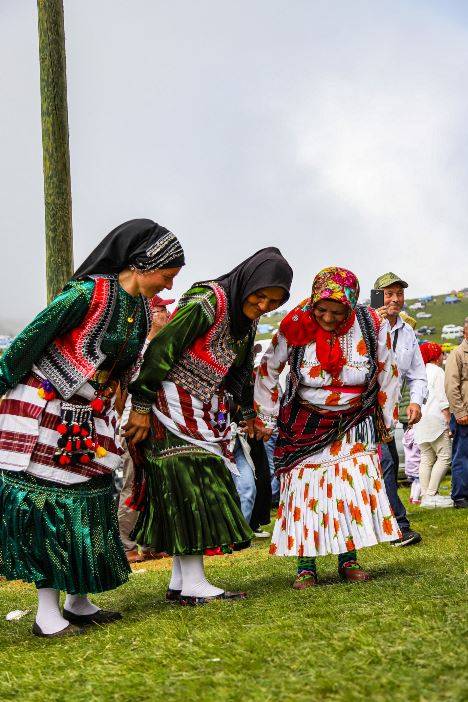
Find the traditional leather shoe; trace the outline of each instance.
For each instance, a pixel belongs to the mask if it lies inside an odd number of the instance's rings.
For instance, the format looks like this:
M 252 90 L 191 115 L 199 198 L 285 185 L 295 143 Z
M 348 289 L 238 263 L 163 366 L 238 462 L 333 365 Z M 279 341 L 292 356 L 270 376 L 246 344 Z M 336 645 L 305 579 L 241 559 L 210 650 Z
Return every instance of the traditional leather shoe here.
M 63 612 L 63 617 L 73 624 L 74 624 L 80 627 L 95 624 L 107 624 L 122 619 L 122 616 L 120 612 L 100 609 L 92 615 L 78 615 L 68 610 L 64 609 Z
M 50 634 L 44 633 L 35 621 L 32 628 L 32 632 L 35 636 L 47 638 L 57 638 L 78 635 L 85 633 L 83 629 L 71 623 L 63 629 L 57 632 Z
M 304 590 L 310 587 L 318 585 L 318 578 L 316 573 L 312 571 L 303 571 L 296 576 L 296 577 L 292 587 L 296 590 Z
M 215 600 L 238 600 L 247 598 L 247 593 L 243 592 L 224 592 L 218 595 L 202 597 L 188 596 L 180 595 L 179 602 L 182 606 L 193 606 L 205 604 Z
M 367 581 L 371 580 L 371 576 L 369 573 L 362 569 L 360 565 L 355 561 L 349 561 L 344 564 L 339 570 L 339 575 L 343 581 L 352 582 L 360 582 Z
M 166 592 L 165 599 L 168 602 L 177 602 L 180 600 L 180 596 L 182 591 L 180 590 L 168 588 Z
M 145 559 L 144 555 L 137 550 L 139 549 L 134 549 L 126 552 L 126 557 L 129 564 L 137 563 L 139 562 L 143 562 Z

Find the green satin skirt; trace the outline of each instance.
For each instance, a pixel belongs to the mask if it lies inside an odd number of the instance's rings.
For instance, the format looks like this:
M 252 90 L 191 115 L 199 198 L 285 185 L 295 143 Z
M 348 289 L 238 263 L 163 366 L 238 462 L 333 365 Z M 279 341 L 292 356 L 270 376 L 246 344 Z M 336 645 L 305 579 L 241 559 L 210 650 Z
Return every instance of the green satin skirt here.
M 203 555 L 206 550 L 219 549 L 223 552 L 242 549 L 250 545 L 253 533 L 242 514 L 238 494 L 232 477 L 223 460 L 208 452 L 199 449 L 179 439 L 168 432 L 165 440 L 147 440 L 143 446 L 146 487 L 145 507 L 141 513 L 132 536 L 138 543 L 148 545 L 160 552 L 165 552 L 171 555 Z
M 3 471 L 0 475 L 0 574 L 10 580 L 21 580 L 35 583 L 38 588 L 52 588 L 72 594 L 97 593 L 115 588 L 127 581 L 130 570 L 119 535 L 115 503 L 112 494 L 112 477 L 99 477 L 77 485 L 64 485 L 36 478 L 28 474 Z

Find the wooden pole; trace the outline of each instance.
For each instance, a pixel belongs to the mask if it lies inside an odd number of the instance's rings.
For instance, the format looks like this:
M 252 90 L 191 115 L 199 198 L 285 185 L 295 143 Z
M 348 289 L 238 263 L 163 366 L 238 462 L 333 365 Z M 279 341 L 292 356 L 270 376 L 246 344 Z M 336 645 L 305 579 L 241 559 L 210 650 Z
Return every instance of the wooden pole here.
M 71 189 L 68 124 L 65 44 L 63 0 L 37 0 L 38 16 L 42 133 L 45 216 L 47 297 L 49 302 L 61 289 L 73 273 L 73 246 Z

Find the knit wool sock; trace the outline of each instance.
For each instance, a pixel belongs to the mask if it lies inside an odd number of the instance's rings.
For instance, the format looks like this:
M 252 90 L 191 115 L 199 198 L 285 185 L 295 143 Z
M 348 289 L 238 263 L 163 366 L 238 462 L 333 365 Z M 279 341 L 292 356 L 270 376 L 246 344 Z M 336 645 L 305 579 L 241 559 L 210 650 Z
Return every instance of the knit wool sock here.
M 171 577 L 168 588 L 174 590 L 182 590 L 182 574 L 179 556 L 174 556 L 173 561 Z
M 297 560 L 297 574 L 299 575 L 304 572 L 311 572 L 316 574 L 316 557 L 299 557 Z
M 352 562 L 356 562 L 357 560 L 357 552 L 354 550 L 348 552 L 339 554 L 338 557 L 338 568 L 341 569 L 344 565 L 345 563 Z
M 92 603 L 91 603 L 87 596 L 77 595 L 73 595 L 67 594 L 64 605 L 64 609 L 73 613 L 74 614 L 83 616 L 94 614 L 101 609 Z
M 179 556 L 182 575 L 182 596 L 207 597 L 223 594 L 223 590 L 212 585 L 206 578 L 204 570 L 203 556 L 196 556 Z
M 60 608 L 60 591 L 50 588 L 38 588 L 38 606 L 36 618 L 36 622 L 44 634 L 54 634 L 66 628 L 70 624 L 62 615 Z

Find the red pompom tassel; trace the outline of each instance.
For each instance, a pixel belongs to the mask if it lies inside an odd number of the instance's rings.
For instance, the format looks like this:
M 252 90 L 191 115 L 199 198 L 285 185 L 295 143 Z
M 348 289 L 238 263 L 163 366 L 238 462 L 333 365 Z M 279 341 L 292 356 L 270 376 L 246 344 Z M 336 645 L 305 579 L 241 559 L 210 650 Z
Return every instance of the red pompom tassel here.
M 81 431 L 81 436 L 85 437 L 89 436 L 89 432 L 88 429 L 84 428 L 82 428 Z
M 67 450 L 65 451 L 71 452 L 73 447 L 72 448 L 72 443 L 70 439 L 66 444 L 65 449 Z
M 80 428 L 78 424 L 74 423 L 72 426 L 72 433 L 75 435 L 80 433 Z
M 94 444 L 91 438 L 86 438 L 84 441 L 85 446 L 90 449 L 92 449 L 94 448 Z
M 59 464 L 62 465 L 66 465 L 70 464 L 71 461 L 70 457 L 64 454 L 62 454 L 59 459 Z
M 63 435 L 67 433 L 67 427 L 65 424 L 61 423 L 59 424 L 58 424 L 56 428 L 57 432 Z
M 89 464 L 91 459 L 90 458 L 87 454 L 84 454 L 80 457 L 79 462 L 82 464 Z
M 104 402 L 101 398 L 97 397 L 90 403 L 92 410 L 98 414 L 102 413 L 102 412 L 104 408 Z

